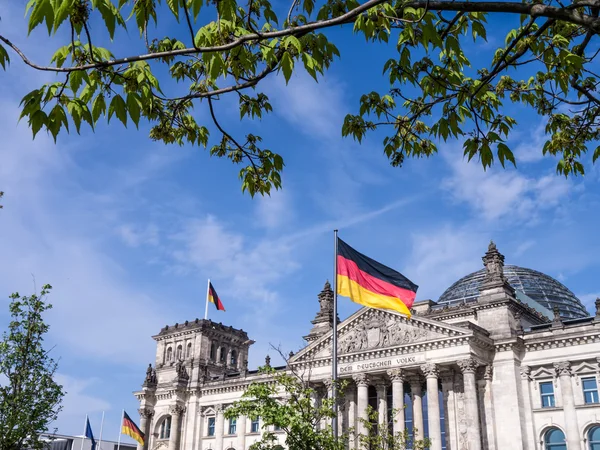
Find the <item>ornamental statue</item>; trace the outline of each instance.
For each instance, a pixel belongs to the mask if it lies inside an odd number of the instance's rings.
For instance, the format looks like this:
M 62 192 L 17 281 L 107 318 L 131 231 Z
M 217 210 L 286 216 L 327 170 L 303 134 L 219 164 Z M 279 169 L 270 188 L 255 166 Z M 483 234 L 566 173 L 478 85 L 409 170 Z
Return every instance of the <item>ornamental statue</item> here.
M 157 383 L 156 371 L 155 370 L 150 363 L 146 371 L 146 376 L 144 381 L 143 386 L 155 386 Z
M 484 281 L 484 283 L 505 282 L 505 279 L 503 271 L 504 265 L 504 256 L 497 249 L 496 244 L 491 240 L 488 249 L 488 250 L 482 259 L 486 270 Z

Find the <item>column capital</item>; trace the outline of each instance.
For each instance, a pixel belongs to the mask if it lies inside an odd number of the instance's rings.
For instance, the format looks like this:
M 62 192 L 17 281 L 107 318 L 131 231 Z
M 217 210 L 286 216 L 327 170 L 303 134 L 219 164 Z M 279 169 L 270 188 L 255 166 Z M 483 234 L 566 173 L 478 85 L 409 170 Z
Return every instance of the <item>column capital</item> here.
M 392 369 L 387 371 L 387 374 L 392 382 L 404 382 L 405 378 L 405 374 L 403 370 L 399 368 L 395 368 L 397 369 Z
M 553 365 L 556 372 L 559 377 L 562 376 L 571 376 L 571 363 L 568 361 L 562 361 L 560 362 L 555 362 Z
M 521 378 L 524 379 L 531 380 L 531 375 L 530 377 L 531 371 L 531 367 L 529 366 L 521 366 L 520 369 Z
M 174 405 L 172 406 L 171 406 L 169 411 L 172 416 L 177 416 L 182 415 L 185 411 L 185 407 L 181 405 Z
M 457 361 L 457 365 L 458 365 L 463 374 L 468 373 L 472 373 L 474 374 L 478 366 L 478 363 L 474 358 L 470 357 L 465 359 Z
M 359 373 L 361 374 L 356 374 L 352 376 L 353 380 L 354 380 L 357 386 L 368 386 L 369 384 L 369 377 L 364 373 Z
M 491 365 L 486 365 L 485 368 L 483 378 L 487 381 L 491 381 L 493 377 L 493 366 Z
M 223 413 L 224 409 L 224 405 L 222 404 L 215 404 L 214 407 L 216 414 Z
M 153 417 L 154 413 L 154 410 L 150 408 L 139 408 L 138 411 L 141 417 L 145 419 Z
M 436 364 L 432 363 L 427 363 L 420 366 L 421 370 L 427 378 L 438 378 L 439 374 L 438 366 Z

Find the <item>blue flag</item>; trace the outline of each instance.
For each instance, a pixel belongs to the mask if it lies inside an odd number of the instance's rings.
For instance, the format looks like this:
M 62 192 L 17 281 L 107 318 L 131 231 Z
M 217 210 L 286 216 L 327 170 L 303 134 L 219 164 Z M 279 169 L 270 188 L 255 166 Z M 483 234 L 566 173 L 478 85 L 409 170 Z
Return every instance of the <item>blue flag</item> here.
M 89 420 L 89 418 L 86 418 L 86 425 L 85 438 L 87 438 L 91 439 L 91 450 L 96 450 L 96 442 L 94 438 Z

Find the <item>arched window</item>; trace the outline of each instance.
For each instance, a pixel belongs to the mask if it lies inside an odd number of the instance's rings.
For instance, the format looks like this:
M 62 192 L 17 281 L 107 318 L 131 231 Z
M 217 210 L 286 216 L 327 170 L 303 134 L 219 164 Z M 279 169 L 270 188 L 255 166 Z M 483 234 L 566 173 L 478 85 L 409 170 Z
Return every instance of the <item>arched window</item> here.
M 167 362 L 171 361 L 172 357 L 172 348 L 170 347 L 168 347 L 166 355 L 166 360 Z
M 192 350 L 192 344 L 191 342 L 187 344 L 186 358 L 189 358 L 191 356 Z
M 159 439 L 169 439 L 170 437 L 171 421 L 171 416 L 166 416 L 168 417 L 164 418 L 160 426 L 159 435 Z
M 213 342 L 211 343 L 210 354 L 210 360 L 214 361 L 216 358 L 217 347 L 215 342 Z
M 232 350 L 231 354 L 231 358 L 230 363 L 232 366 L 236 366 L 237 364 L 237 354 L 236 350 Z
M 219 360 L 221 363 L 226 363 L 226 359 L 227 351 L 226 347 L 221 347 L 220 351 L 220 355 Z
M 178 345 L 177 347 L 176 354 L 176 360 L 181 360 L 183 355 L 182 356 L 183 350 L 182 345 Z
M 588 444 L 588 446 L 589 450 L 600 450 L 600 426 L 595 426 L 591 427 L 587 434 Z
M 556 428 L 551 428 L 544 434 L 544 450 L 567 450 L 564 433 L 560 429 Z

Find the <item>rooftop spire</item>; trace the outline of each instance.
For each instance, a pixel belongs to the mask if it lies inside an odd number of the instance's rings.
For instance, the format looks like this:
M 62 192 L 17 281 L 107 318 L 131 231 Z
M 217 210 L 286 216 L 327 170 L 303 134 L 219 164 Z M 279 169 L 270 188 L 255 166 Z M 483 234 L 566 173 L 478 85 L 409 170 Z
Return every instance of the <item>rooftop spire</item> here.
M 313 341 L 332 329 L 333 319 L 333 308 L 334 294 L 330 282 L 327 280 L 324 285 L 323 289 L 317 296 L 319 301 L 320 307 L 319 311 L 316 315 L 314 320 L 310 322 L 314 325 L 305 339 L 309 342 Z

